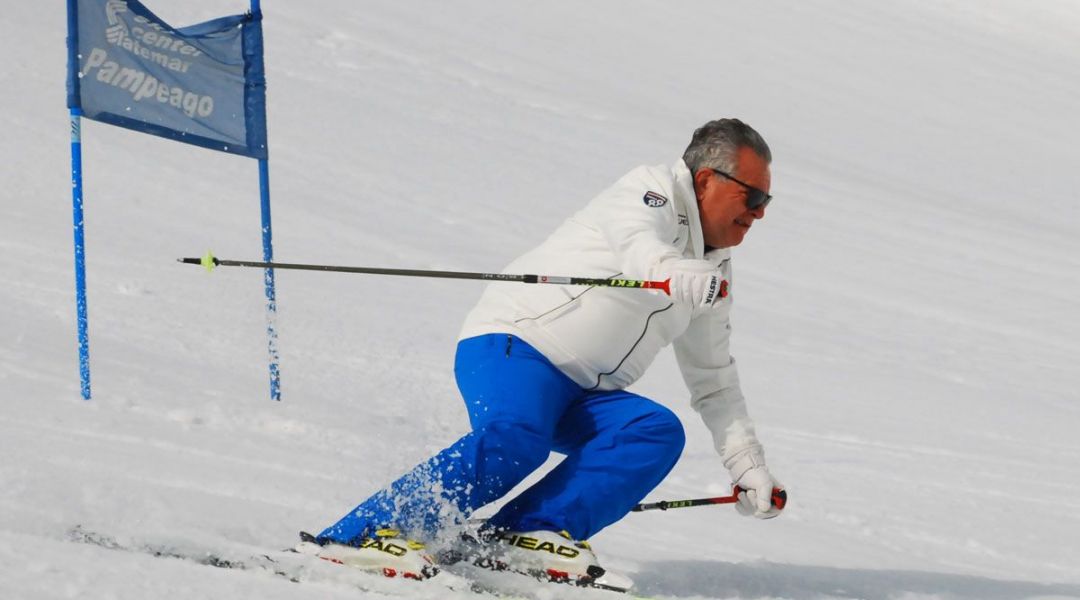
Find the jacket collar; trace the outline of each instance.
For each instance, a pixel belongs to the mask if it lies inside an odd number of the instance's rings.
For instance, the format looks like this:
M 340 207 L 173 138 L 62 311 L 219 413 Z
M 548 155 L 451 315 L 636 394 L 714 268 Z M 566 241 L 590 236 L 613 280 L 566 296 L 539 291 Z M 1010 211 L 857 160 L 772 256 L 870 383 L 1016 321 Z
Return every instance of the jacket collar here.
M 699 259 L 704 257 L 704 246 L 702 229 L 695 191 L 693 185 L 693 176 L 683 159 L 679 159 L 672 168 L 674 179 L 674 198 L 679 214 L 685 214 L 688 219 L 688 226 L 693 257 Z

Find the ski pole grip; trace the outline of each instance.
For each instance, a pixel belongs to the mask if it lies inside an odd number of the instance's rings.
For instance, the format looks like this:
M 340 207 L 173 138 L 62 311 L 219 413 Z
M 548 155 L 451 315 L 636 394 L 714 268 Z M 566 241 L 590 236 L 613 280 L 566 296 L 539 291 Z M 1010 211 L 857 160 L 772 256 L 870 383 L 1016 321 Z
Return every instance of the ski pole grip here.
M 785 490 L 778 488 L 773 488 L 771 499 L 771 505 L 779 510 L 783 510 L 786 506 L 787 500 L 787 494 Z M 736 486 L 733 496 L 737 498 L 738 494 L 747 491 L 740 486 Z
M 787 495 L 785 490 L 777 488 L 774 488 L 771 498 L 772 505 L 781 511 L 786 507 L 787 499 Z

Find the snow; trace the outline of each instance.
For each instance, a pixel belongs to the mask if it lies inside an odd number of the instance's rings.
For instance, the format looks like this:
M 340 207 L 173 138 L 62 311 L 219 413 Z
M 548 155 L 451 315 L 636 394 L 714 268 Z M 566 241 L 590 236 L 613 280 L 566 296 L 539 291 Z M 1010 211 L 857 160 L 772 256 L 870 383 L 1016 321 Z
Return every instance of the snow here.
M 792 494 L 784 516 L 767 522 L 741 518 L 727 507 L 633 514 L 591 540 L 605 564 L 633 575 L 644 595 L 669 598 L 782 598 L 996 599 L 1080 597 L 1080 317 L 1080 169 L 1074 137 L 1080 129 L 1080 9 L 1067 0 L 898 0 L 888 3 L 802 2 L 544 2 L 289 3 L 265 1 L 275 253 L 279 261 L 496 272 L 627 169 L 677 159 L 694 128 L 712 117 L 739 116 L 760 130 L 773 148 L 773 205 L 736 254 L 735 350 L 748 399 L 773 468 Z M 0 576 L 4 598 L 449 598 L 444 588 L 366 578 L 368 592 L 355 591 L 344 576 L 303 583 L 68 541 L 75 525 L 125 539 L 244 553 L 290 546 L 298 530 L 324 527 L 389 479 L 465 433 L 466 420 L 451 376 L 452 354 L 460 322 L 483 288 L 480 283 L 278 271 L 279 329 L 284 401 L 269 401 L 261 272 L 250 268 L 206 272 L 174 261 L 212 249 L 221 258 L 261 258 L 255 162 L 84 121 L 88 279 L 94 400 L 79 399 L 73 287 L 62 7 L 4 18 L 0 32 L 9 59 L 0 75 L 4 207 L 0 225 L 0 441 Z M 729 483 L 668 352 L 633 389 L 675 408 L 690 436 L 683 460 L 649 500 L 723 494 Z M 247 9 L 242 0 L 157 2 L 149 6 L 177 26 Z M 569 597 L 569 589 L 538 589 L 538 598 Z

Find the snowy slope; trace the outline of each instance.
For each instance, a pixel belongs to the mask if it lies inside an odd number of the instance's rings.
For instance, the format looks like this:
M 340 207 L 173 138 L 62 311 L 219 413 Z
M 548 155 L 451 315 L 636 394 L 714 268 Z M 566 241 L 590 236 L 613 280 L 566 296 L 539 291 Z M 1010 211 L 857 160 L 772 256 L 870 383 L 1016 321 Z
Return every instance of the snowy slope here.
M 761 523 L 725 510 L 699 509 L 629 516 L 592 540 L 604 562 L 633 575 L 646 595 L 685 598 L 1080 598 L 1080 317 L 1080 169 L 1074 138 L 1080 127 L 1080 7 L 1068 0 L 715 2 L 363 3 L 338 0 L 304 3 L 265 1 L 276 256 L 283 261 L 483 271 L 498 270 L 630 167 L 675 161 L 695 127 L 712 117 L 739 116 L 758 128 L 772 145 L 774 204 L 736 255 L 735 355 L 771 465 L 792 493 L 783 518 Z M 213 249 L 220 258 L 260 258 L 255 163 L 92 123 L 83 124 L 94 401 L 79 400 L 72 282 L 63 9 L 57 6 L 0 21 L 0 40 L 10 59 L 0 73 L 4 203 L 0 219 L 0 589 L 4 598 L 379 598 L 402 590 L 394 583 L 366 578 L 367 594 L 332 576 L 304 584 L 67 541 L 75 524 L 127 540 L 242 553 L 290 545 L 297 530 L 323 527 L 393 476 L 465 433 L 466 420 L 452 380 L 451 359 L 459 323 L 482 289 L 478 283 L 278 272 L 284 402 L 268 401 L 261 272 L 221 269 L 211 275 L 174 261 Z M 730 484 L 693 412 L 671 356 L 666 353 L 635 389 L 676 409 L 691 437 L 684 458 L 651 499 L 723 493 Z M 151 8 L 178 26 L 246 9 L 242 0 L 153 1 Z M 455 597 L 444 589 L 418 586 L 403 593 L 420 598 Z M 539 590 L 540 597 L 565 597 L 567 590 Z

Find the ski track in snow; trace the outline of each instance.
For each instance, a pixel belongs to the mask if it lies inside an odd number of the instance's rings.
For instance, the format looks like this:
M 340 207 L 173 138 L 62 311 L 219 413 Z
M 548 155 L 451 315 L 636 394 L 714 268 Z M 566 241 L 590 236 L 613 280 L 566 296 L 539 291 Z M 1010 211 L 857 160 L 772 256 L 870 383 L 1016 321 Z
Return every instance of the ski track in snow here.
M 771 466 L 792 495 L 784 517 L 761 523 L 715 507 L 633 514 L 592 539 L 605 565 L 633 576 L 643 596 L 684 599 L 786 599 L 991 600 L 1080 598 L 1080 392 L 1080 319 L 1075 315 L 1080 284 L 1080 159 L 1072 132 L 1080 130 L 1080 8 L 1067 0 L 903 0 L 881 5 L 812 0 L 752 4 L 620 2 L 502 4 L 485 2 L 377 4 L 327 0 L 314 4 L 264 2 L 276 258 L 290 262 L 480 271 L 498 270 L 634 165 L 673 162 L 696 126 L 713 117 L 740 116 L 763 132 L 774 152 L 774 204 L 736 255 L 735 355 Z M 0 596 L 14 599 L 473 598 L 473 593 L 376 577 L 323 565 L 299 585 L 266 572 L 233 570 L 71 541 L 76 525 L 132 543 L 242 556 L 278 550 L 337 518 L 366 495 L 466 431 L 450 364 L 459 325 L 483 287 L 479 283 L 290 272 L 277 273 L 284 402 L 268 401 L 262 273 L 241 269 L 207 272 L 174 262 L 210 249 L 223 259 L 260 257 L 255 164 L 91 122 L 83 127 L 93 402 L 79 401 L 74 316 L 62 7 L 0 21 L 0 37 L 20 58 L 0 70 L 4 210 L 0 219 Z M 649 500 L 724 494 L 731 484 L 692 410 L 670 352 L 634 388 L 676 410 L 690 437 L 683 460 Z M 241 0 L 149 1 L 150 8 L 178 26 L 247 9 Z M 614 597 L 601 592 L 520 582 L 520 594 L 537 600 Z

